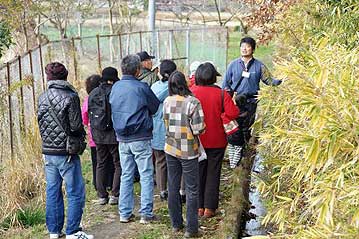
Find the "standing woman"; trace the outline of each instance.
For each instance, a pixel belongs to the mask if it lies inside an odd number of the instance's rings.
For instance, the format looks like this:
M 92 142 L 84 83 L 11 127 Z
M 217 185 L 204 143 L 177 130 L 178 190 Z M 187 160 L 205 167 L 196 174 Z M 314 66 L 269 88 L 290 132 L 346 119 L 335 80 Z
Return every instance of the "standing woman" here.
M 83 102 L 82 109 L 82 120 L 84 125 L 87 126 L 89 144 L 91 153 L 92 168 L 93 176 L 93 185 L 96 191 L 96 175 L 97 159 L 96 154 L 97 156 L 96 146 L 95 142 L 93 140 L 90 128 L 90 125 L 88 113 L 88 96 L 86 96 Z M 85 82 L 86 90 L 87 94 L 89 95 L 93 89 L 97 88 L 100 84 L 101 76 L 95 74 L 88 77 Z
M 199 142 L 198 135 L 204 132 L 205 128 L 204 117 L 203 111 L 200 102 L 193 96 L 188 88 L 184 74 L 178 71 L 174 71 L 171 75 L 168 82 L 169 91 L 169 95 L 164 102 L 164 107 L 163 107 L 166 132 L 165 153 L 166 153 L 168 176 L 168 189 L 169 193 L 168 198 L 168 205 L 173 231 L 177 232 L 183 228 L 182 208 L 179 193 L 181 182 L 181 178 L 182 172 L 184 178 L 187 198 L 186 199 L 186 209 L 187 207 L 186 218 L 187 226 L 185 236 L 186 238 L 199 236 L 197 211 L 198 209 L 198 172 Z
M 233 102 L 230 96 L 227 92 L 222 92 L 222 90 L 219 86 L 215 85 L 217 76 L 221 76 L 220 75 L 212 64 L 207 62 L 200 65 L 196 72 L 195 78 L 197 86 L 191 88 L 194 95 L 201 103 L 205 116 L 206 132 L 199 137 L 207 155 L 207 160 L 204 160 L 199 163 L 199 179 L 200 183 L 199 192 L 199 203 L 198 216 L 204 216 L 207 218 L 213 217 L 218 206 L 219 198 L 219 190 L 222 161 L 224 157 L 225 151 L 227 144 L 226 135 L 223 126 L 221 115 L 223 112 L 229 120 L 233 120 L 237 118 L 239 114 L 239 110 Z
M 160 74 L 163 78 L 161 80 L 154 83 L 151 87 L 152 90 L 160 102 L 160 105 L 157 111 L 153 116 L 153 133 L 152 146 L 155 158 L 155 164 L 156 180 L 157 186 L 160 192 L 160 196 L 161 200 L 167 200 L 168 195 L 167 188 L 167 169 L 166 158 L 164 150 L 165 142 L 165 136 L 166 132 L 164 123 L 163 118 L 163 101 L 167 98 L 168 94 L 168 79 L 171 74 L 176 70 L 176 64 L 171 60 L 163 60 L 160 65 Z

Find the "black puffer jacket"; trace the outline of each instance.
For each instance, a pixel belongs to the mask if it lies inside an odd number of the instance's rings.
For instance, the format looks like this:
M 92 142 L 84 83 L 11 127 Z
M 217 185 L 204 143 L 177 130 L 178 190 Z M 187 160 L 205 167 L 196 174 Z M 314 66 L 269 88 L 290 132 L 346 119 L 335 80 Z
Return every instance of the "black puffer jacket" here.
M 38 121 L 42 142 L 42 150 L 43 154 L 56 155 L 67 155 L 66 148 L 66 140 L 67 136 L 66 132 L 70 135 L 77 136 L 86 135 L 82 122 L 79 96 L 75 90 L 67 81 L 59 80 L 53 80 L 48 82 L 48 90 L 41 94 L 38 100 Z M 52 106 L 53 110 L 62 126 L 66 131 L 65 133 L 58 125 L 48 111 L 50 107 L 46 98 L 47 93 Z

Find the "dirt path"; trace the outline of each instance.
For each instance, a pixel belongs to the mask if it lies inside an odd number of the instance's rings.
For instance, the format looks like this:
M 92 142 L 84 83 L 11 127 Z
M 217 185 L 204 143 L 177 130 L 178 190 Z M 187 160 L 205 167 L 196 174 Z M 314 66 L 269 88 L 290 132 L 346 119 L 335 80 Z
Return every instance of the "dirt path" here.
M 154 212 L 159 217 L 159 221 L 145 225 L 139 224 L 140 217 L 138 213 L 139 203 L 139 186 L 136 182 L 135 189 L 135 209 L 133 213 L 136 215 L 135 221 L 128 223 L 120 223 L 117 206 L 106 205 L 104 206 L 97 205 L 91 201 L 86 207 L 86 212 L 83 223 L 86 231 L 94 235 L 96 239 L 100 238 L 103 239 L 137 238 L 141 239 L 174 238 L 183 238 L 183 232 L 174 234 L 171 230 L 170 218 L 168 213 L 167 202 L 160 202 L 157 190 L 155 193 Z M 211 219 L 200 222 L 201 229 L 204 231 L 204 238 L 218 238 L 220 233 L 218 229 L 225 215 L 225 204 L 229 201 L 231 184 L 230 183 L 231 171 L 228 170 L 227 163 L 224 163 L 221 180 L 221 186 L 220 207 L 218 210 L 217 216 Z

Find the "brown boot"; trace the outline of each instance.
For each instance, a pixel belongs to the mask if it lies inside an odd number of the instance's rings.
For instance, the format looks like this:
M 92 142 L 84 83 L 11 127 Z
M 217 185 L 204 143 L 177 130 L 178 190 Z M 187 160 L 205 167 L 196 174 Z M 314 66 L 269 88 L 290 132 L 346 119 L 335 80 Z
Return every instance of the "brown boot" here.
M 204 215 L 205 218 L 211 218 L 215 216 L 215 210 L 211 209 L 205 208 Z
M 204 208 L 199 208 L 198 211 L 198 217 L 202 217 L 204 214 Z

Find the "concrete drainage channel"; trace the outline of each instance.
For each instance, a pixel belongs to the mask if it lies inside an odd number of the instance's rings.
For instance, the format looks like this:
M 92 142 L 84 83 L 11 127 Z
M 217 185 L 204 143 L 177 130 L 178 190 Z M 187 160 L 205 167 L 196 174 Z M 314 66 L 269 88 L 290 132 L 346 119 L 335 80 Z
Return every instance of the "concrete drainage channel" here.
M 266 231 L 261 225 L 261 219 L 266 213 L 259 194 L 258 190 L 255 186 L 256 181 L 256 177 L 250 177 L 253 175 L 261 173 L 262 169 L 261 165 L 262 159 L 261 157 L 256 155 L 255 149 L 256 145 L 253 138 L 252 139 L 244 153 L 244 156 L 239 166 L 234 171 L 232 185 L 233 188 L 231 200 L 226 211 L 227 211 L 224 223 L 221 229 L 225 235 L 221 238 L 231 239 L 240 238 L 245 238 L 253 236 L 266 235 Z
M 262 201 L 260 197 L 260 192 L 259 194 L 258 188 L 255 187 L 257 179 L 253 176 L 262 172 L 263 168 L 261 164 L 263 160 L 260 155 L 256 155 L 254 161 L 252 169 L 252 173 L 251 177 L 249 195 L 249 201 L 251 202 L 251 206 L 248 213 L 250 219 L 246 221 L 245 229 L 242 234 L 248 236 L 266 235 L 265 228 L 261 224 L 261 219 L 265 216 L 266 212 L 265 208 Z

